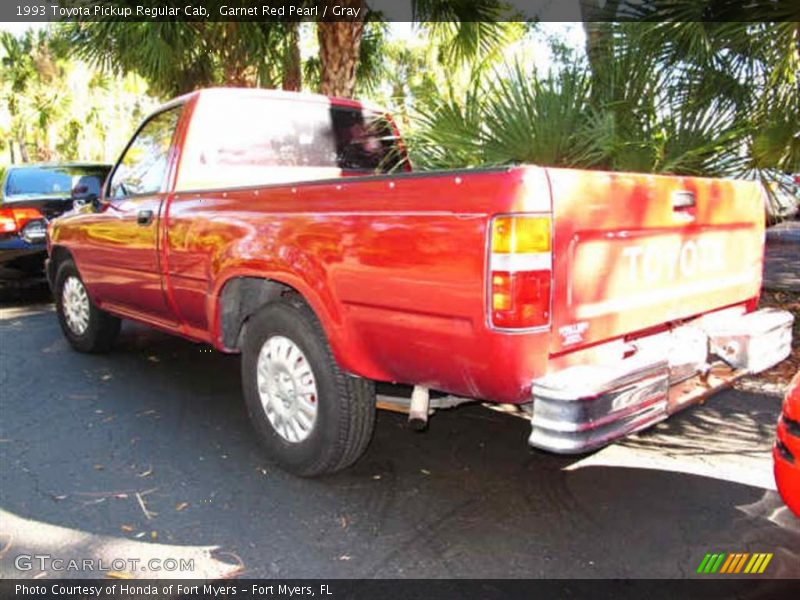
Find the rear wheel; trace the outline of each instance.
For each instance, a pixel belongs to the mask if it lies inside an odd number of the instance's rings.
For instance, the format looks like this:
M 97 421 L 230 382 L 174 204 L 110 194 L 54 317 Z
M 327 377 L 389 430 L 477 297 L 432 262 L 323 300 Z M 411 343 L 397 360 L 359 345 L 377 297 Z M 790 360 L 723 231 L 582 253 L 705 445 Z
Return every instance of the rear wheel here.
M 71 260 L 66 260 L 59 266 L 56 277 L 54 294 L 57 313 L 61 329 L 72 347 L 79 351 L 97 353 L 110 350 L 120 330 L 120 320 L 99 309 L 91 300 L 76 267 Z
M 375 390 L 372 381 L 352 377 L 341 371 L 333 356 L 318 320 L 311 310 L 298 298 L 290 298 L 266 306 L 248 321 L 243 345 L 242 376 L 246 404 L 253 424 L 270 455 L 285 469 L 298 475 L 311 477 L 340 470 L 352 464 L 362 455 L 370 440 L 375 420 Z

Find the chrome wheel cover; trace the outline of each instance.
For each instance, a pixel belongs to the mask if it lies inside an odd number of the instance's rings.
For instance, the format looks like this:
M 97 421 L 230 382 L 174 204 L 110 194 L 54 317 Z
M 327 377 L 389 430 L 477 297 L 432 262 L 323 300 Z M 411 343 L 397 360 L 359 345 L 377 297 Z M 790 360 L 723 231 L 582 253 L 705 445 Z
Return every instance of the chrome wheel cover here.
M 77 276 L 69 275 L 65 281 L 62 290 L 62 308 L 66 323 L 72 333 L 79 336 L 83 335 L 88 328 L 90 317 L 90 301 L 88 295 L 84 286 Z
M 274 430 L 285 440 L 291 443 L 303 442 L 311 433 L 317 418 L 318 406 L 318 395 L 315 379 L 310 365 L 304 353 L 292 340 L 282 336 L 272 336 L 265 341 L 259 353 L 257 361 L 257 383 L 261 404 Z

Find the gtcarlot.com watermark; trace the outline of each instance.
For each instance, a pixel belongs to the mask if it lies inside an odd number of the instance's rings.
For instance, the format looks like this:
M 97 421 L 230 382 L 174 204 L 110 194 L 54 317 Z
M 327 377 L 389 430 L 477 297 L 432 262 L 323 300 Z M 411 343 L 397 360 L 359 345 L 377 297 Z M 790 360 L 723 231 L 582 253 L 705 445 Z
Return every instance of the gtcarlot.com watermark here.
M 18 570 L 23 571 L 38 570 L 56 572 L 165 572 L 192 572 L 195 568 L 195 560 L 184 558 L 152 558 L 145 560 L 137 558 L 89 559 L 88 558 L 78 559 L 72 558 L 68 559 L 55 557 L 49 554 L 21 554 L 15 557 L 14 564 Z

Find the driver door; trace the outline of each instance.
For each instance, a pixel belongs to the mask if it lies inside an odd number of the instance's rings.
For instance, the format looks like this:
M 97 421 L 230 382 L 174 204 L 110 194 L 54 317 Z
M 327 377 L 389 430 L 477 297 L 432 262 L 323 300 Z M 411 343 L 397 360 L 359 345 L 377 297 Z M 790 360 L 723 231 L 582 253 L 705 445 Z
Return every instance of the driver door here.
M 102 306 L 121 314 L 168 326 L 175 326 L 175 319 L 165 297 L 160 260 L 160 223 L 170 169 L 175 154 L 174 143 L 175 134 L 182 107 L 178 106 L 156 114 L 143 124 L 127 147 L 109 179 L 104 208 L 87 231 L 88 245 L 93 253 L 91 263 L 99 267 L 95 284 L 97 298 Z

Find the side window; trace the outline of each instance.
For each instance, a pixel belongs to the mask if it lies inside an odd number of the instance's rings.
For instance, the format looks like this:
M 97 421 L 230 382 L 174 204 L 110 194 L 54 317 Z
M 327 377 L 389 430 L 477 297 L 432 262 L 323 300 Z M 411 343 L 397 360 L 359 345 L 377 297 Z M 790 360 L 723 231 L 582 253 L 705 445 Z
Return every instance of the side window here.
M 157 193 L 161 191 L 167 169 L 169 151 L 173 136 L 182 107 L 177 107 L 160 113 L 150 119 L 138 133 L 135 139 L 127 149 L 113 175 L 109 185 L 109 194 L 113 199 L 136 195 Z

